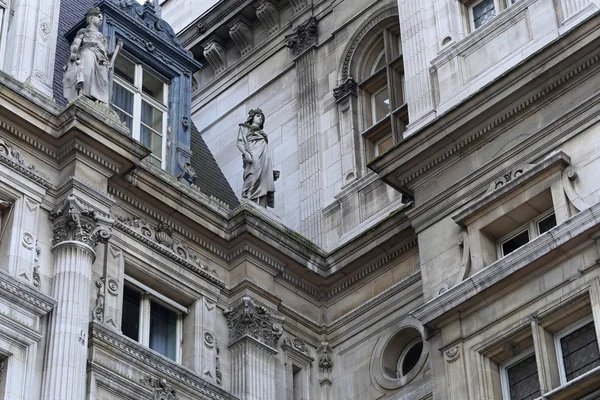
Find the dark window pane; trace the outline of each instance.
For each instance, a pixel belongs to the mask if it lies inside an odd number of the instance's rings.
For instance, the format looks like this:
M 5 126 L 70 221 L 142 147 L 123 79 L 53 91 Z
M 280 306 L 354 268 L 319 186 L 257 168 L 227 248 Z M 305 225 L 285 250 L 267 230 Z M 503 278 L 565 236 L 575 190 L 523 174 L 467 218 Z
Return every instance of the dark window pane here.
M 167 357 L 175 361 L 176 355 L 177 327 L 177 319 L 178 315 L 174 312 L 159 304 L 153 301 L 151 303 L 150 332 L 150 348 Z
M 495 11 L 494 0 L 484 0 L 478 4 L 473 7 L 473 11 L 474 25 L 476 29 L 488 22 L 495 17 L 496 13 Z
M 385 117 L 390 114 L 390 102 L 387 87 L 373 95 L 372 99 L 373 115 L 374 123 L 378 122 Z
M 114 74 L 124 80 L 134 85 L 135 69 L 135 64 L 125 58 L 121 56 L 117 56 L 114 66 Z
M 152 97 L 156 100 L 162 104 L 164 104 L 164 98 L 163 100 L 164 92 L 164 83 L 149 72 L 144 71 L 142 81 L 142 92 Z
M 548 231 L 553 228 L 557 225 L 556 218 L 555 214 L 551 214 L 538 222 L 538 230 L 540 235 Z
M 421 356 L 423 348 L 423 344 L 424 343 L 420 342 L 413 345 L 406 353 L 402 361 L 402 375 L 404 376 L 408 374 L 416 365 Z
M 598 348 L 595 329 L 593 323 L 591 322 L 564 337 L 560 340 L 567 382 L 583 374 L 600 365 L 600 355 Z
M 531 355 L 523 360 L 507 369 L 511 400 L 527 400 L 539 397 L 540 393 L 540 389 L 536 362 L 535 355 Z
M 120 117 L 121 121 L 125 122 L 131 133 L 133 118 L 132 119 L 133 111 L 134 95 L 116 82 L 113 85 L 112 102 L 113 108 Z
M 122 331 L 124 335 L 136 341 L 139 341 L 139 331 L 140 309 L 140 293 L 133 289 L 125 285 L 124 290 L 123 310 L 122 317 Z
M 529 242 L 529 231 L 525 230 L 512 238 L 502 243 L 502 251 L 504 256 L 505 256 L 516 250 L 525 244 Z

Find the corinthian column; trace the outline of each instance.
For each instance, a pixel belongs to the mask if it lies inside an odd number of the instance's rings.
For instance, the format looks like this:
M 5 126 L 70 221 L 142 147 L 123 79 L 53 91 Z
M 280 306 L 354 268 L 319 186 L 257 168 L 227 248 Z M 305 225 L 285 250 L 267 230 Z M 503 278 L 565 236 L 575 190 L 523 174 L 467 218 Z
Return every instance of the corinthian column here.
M 58 303 L 52 314 L 51 319 L 44 385 L 44 400 L 57 400 L 84 399 L 85 395 L 88 323 L 90 318 L 89 308 L 90 300 L 90 286 L 92 266 L 96 256 L 94 249 L 97 243 L 101 241 L 105 242 L 110 236 L 110 221 L 85 207 L 71 194 L 58 209 L 50 214 L 50 218 L 54 225 L 52 249 L 54 256 L 53 296 Z
M 283 332 L 282 326 L 284 318 L 273 315 L 265 307 L 257 305 L 250 297 L 244 296 L 235 307 L 224 312 L 229 330 L 229 345 L 231 364 L 232 393 L 242 400 L 274 400 L 281 397 L 276 394 L 275 367 L 276 344 Z

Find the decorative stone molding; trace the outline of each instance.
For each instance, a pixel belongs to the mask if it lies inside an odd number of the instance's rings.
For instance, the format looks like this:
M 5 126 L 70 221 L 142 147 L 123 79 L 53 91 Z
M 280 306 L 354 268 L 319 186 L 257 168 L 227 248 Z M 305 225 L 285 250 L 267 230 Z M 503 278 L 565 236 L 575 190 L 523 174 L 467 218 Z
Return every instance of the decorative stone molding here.
M 283 332 L 283 326 L 284 318 L 275 315 L 268 311 L 266 307 L 258 305 L 249 296 L 245 296 L 240 299 L 238 304 L 232 308 L 224 311 L 224 315 L 226 319 L 229 332 L 229 340 L 230 346 L 243 337 L 248 336 L 272 348 L 276 347 L 277 343 Z
M 220 74 L 227 68 L 226 55 L 222 42 L 217 38 L 213 36 L 203 45 L 204 49 L 203 53 L 205 57 L 213 69 L 216 75 Z
M 283 341 L 282 348 L 292 348 L 304 354 L 308 355 L 308 349 L 305 342 L 301 339 L 296 337 L 296 338 L 289 340 L 291 339 L 286 339 Z
M 159 223 L 156 227 L 142 219 L 118 216 L 114 226 L 117 229 L 133 237 L 162 254 L 184 265 L 217 286 L 223 288 L 225 287 L 224 282 L 217 277 L 216 270 L 209 271 L 208 266 L 202 263 L 199 255 L 186 244 L 177 240 L 173 236 L 173 227 L 165 223 Z
M 13 296 L 17 298 L 20 303 L 29 305 L 28 309 L 33 309 L 39 315 L 45 315 L 53 309 L 56 303 L 55 300 L 28 286 L 17 280 L 3 271 L 0 271 L 0 288 L 3 293 L 3 296 Z
M 229 27 L 229 34 L 231 38 L 235 44 L 238 48 L 242 56 L 244 56 L 252 50 L 253 46 L 252 30 L 248 21 L 244 17 L 240 16 L 232 21 Z
M 105 301 L 104 288 L 104 277 L 100 277 L 96 282 L 96 285 L 98 289 L 97 297 L 96 300 L 96 304 L 93 310 L 92 315 L 92 319 L 99 322 L 104 322 L 104 305 Z
M 323 372 L 330 372 L 333 368 L 333 364 L 332 355 L 333 351 L 331 347 L 328 342 L 322 342 L 320 346 L 317 349 L 317 353 L 319 357 L 318 362 L 319 369 Z
M 215 377 L 216 382 L 218 385 L 222 385 L 222 375 L 220 359 L 220 348 L 217 343 L 216 345 L 215 366 Z
M 338 103 L 347 97 L 347 96 L 352 95 L 356 97 L 357 95 L 358 86 L 356 82 L 352 77 L 348 77 L 346 81 L 338 87 L 334 89 L 333 93 L 334 97 Z
M 49 177 L 37 169 L 34 165 L 26 163 L 21 155 L 20 151 L 2 138 L 0 138 L 0 163 L 4 164 L 24 175 L 45 187 L 49 188 L 53 186 Z
M 197 174 L 196 172 L 189 162 L 186 162 L 183 166 L 182 170 L 180 173 L 177 177 L 178 180 L 187 182 L 189 184 L 196 184 Z
M 264 26 L 267 31 L 268 35 L 272 35 L 280 29 L 280 13 L 278 7 L 270 0 L 259 0 L 254 5 L 256 12 L 257 17 L 262 25 Z
M 298 13 L 304 9 L 305 7 L 306 9 L 307 4 L 306 0 L 289 0 L 290 3 L 294 12 L 294 13 Z
M 316 46 L 318 42 L 318 20 L 314 17 L 310 17 L 306 22 L 298 26 L 295 33 L 286 37 L 286 41 L 285 46 L 291 49 L 296 56 L 300 55 L 313 46 Z
M 525 165 L 520 165 L 504 173 L 498 178 L 493 182 L 490 185 L 486 194 L 490 193 L 502 187 L 511 182 L 512 180 L 517 178 L 524 173 L 532 169 L 536 165 L 532 164 L 523 164 Z
M 575 208 L 580 212 L 590 207 L 577 193 L 573 184 L 573 183 L 578 177 L 577 173 L 573 167 L 569 166 L 563 171 L 562 178 L 563 189 L 568 199 Z
M 99 242 L 106 242 L 110 237 L 112 232 L 110 227 L 113 221 L 99 215 L 94 211 L 88 209 L 80 203 L 74 195 L 69 195 L 60 207 L 50 214 L 50 219 L 54 225 L 52 242 L 54 246 L 65 241 L 75 241 L 80 242 L 89 246 L 93 249 Z
M 445 360 L 449 363 L 452 363 L 459 359 L 461 355 L 460 346 L 456 345 L 444 351 L 444 356 Z
M 37 245 L 37 241 L 36 241 L 33 271 L 32 276 L 33 283 L 34 287 L 38 288 L 38 290 L 41 286 L 41 280 L 39 272 L 39 260 L 41 252 L 41 248 Z
M 152 400 L 178 400 L 175 389 L 171 385 L 167 383 L 166 379 L 157 379 L 146 375 L 141 378 L 141 383 L 145 386 L 149 386 L 154 392 Z

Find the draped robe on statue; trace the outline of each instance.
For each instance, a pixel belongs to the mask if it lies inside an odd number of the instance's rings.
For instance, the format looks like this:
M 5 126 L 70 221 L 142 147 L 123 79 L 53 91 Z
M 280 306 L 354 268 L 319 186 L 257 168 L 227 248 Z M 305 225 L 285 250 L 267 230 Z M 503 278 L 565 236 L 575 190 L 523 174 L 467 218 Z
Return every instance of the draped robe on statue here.
M 271 155 L 268 149 L 268 142 L 267 135 L 261 130 L 253 126 L 241 126 L 238 135 L 238 148 L 243 149 L 252 156 L 252 162 L 248 162 L 243 155 L 243 166 L 244 170 L 243 177 L 244 181 L 241 198 L 255 201 L 259 204 L 274 208 L 274 196 L 275 188 L 273 172 L 273 164 Z

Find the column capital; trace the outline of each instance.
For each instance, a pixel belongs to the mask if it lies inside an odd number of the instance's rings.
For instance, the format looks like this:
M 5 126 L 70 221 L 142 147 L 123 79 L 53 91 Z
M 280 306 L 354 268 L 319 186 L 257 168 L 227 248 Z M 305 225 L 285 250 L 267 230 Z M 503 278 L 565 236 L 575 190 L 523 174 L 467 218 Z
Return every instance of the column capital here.
M 72 241 L 83 243 L 93 249 L 100 242 L 106 242 L 110 237 L 112 233 L 111 227 L 114 220 L 99 215 L 96 211 L 88 209 L 71 193 L 57 209 L 50 214 L 50 219 L 53 224 L 53 235 L 52 244 L 55 246 L 63 242 Z
M 285 46 L 291 49 L 297 57 L 312 47 L 317 45 L 318 39 L 318 20 L 314 17 L 310 17 L 307 21 L 298 26 L 294 34 L 286 36 Z
M 234 343 L 245 336 L 250 336 L 261 343 L 275 349 L 277 343 L 283 332 L 283 324 L 284 318 L 275 315 L 268 311 L 266 307 L 258 305 L 248 296 L 244 296 L 239 301 L 237 305 L 230 309 L 224 312 L 229 331 L 229 344 Z

